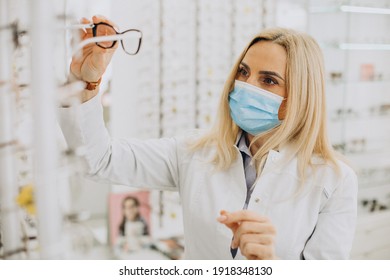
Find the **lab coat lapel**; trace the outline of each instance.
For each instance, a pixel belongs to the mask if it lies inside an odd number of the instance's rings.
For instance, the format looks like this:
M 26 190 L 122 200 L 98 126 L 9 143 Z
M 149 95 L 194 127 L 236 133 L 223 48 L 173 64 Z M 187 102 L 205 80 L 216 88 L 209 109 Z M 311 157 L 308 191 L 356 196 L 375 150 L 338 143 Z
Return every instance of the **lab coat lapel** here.
M 244 169 L 241 154 L 237 148 L 237 155 L 236 159 L 230 168 L 228 172 L 229 174 L 228 178 L 229 182 L 229 193 L 227 203 L 227 210 L 231 212 L 242 210 L 245 202 L 247 188 L 246 187 L 246 183 Z
M 221 197 L 226 197 L 224 203 L 224 210 L 231 212 L 242 210 L 245 201 L 246 195 L 246 184 L 244 172 L 243 164 L 240 152 L 239 152 L 237 148 L 237 155 L 236 159 L 229 169 L 226 172 L 225 180 L 226 194 Z M 221 253 L 225 256 L 226 259 L 231 259 L 230 247 L 233 235 L 230 229 L 222 224 L 218 224 L 217 228 L 219 232 L 223 237 L 218 242 L 221 249 Z M 236 259 L 242 258 L 238 252 Z
M 268 155 L 263 171 L 259 178 L 258 178 L 249 203 L 248 210 L 254 211 L 259 214 L 263 215 L 267 212 L 267 208 L 269 196 L 275 186 L 275 182 L 269 179 L 269 174 L 277 171 L 278 167 L 276 163 L 280 159 L 281 155 L 278 151 L 271 150 Z

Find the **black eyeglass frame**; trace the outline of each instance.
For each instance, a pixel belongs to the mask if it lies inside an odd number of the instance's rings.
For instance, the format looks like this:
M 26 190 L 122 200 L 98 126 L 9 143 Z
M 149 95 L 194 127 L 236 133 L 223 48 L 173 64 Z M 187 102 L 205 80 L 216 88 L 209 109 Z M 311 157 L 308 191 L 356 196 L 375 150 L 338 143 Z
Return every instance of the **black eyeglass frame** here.
M 122 32 L 117 32 L 113 26 L 109 24 L 103 22 L 99 22 L 101 23 L 94 24 L 92 28 L 92 31 L 93 37 L 98 37 L 97 34 L 97 28 L 99 25 L 103 25 L 111 27 L 114 31 L 115 31 L 116 35 L 122 35 L 128 32 L 138 32 L 140 35 L 138 46 L 137 50 L 133 53 L 128 52 L 124 46 L 123 41 L 124 40 L 120 40 L 121 42 L 122 47 L 123 51 L 129 55 L 136 55 L 139 51 L 141 47 L 142 39 L 142 33 L 140 30 L 136 29 L 129 29 Z M 99 42 L 96 42 L 96 45 L 104 49 L 109 49 L 114 47 L 117 42 L 118 41 L 113 41 L 111 46 L 107 47 L 100 45 Z

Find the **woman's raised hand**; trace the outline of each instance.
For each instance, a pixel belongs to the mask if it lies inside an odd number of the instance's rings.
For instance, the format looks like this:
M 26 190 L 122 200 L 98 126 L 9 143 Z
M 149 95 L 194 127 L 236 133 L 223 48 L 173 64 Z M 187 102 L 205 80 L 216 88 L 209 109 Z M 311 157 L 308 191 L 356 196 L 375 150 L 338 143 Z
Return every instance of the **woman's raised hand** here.
M 82 50 L 81 55 L 77 55 L 73 56 L 72 61 L 70 67 L 71 73 L 79 80 L 91 83 L 95 83 L 99 81 L 103 75 L 115 51 L 119 44 L 117 43 L 113 48 L 105 49 L 98 46 L 94 43 L 92 43 L 85 46 Z M 83 40 L 93 37 L 92 28 L 86 28 L 86 30 L 80 29 L 80 39 Z M 114 23 L 102 16 L 93 16 L 92 21 L 95 24 L 103 22 L 111 25 L 115 27 Z M 88 100 L 97 94 L 95 91 L 94 94 L 89 94 L 89 96 L 85 96 L 83 93 L 82 103 Z M 81 22 L 83 24 L 88 24 L 92 22 L 87 19 L 83 18 Z

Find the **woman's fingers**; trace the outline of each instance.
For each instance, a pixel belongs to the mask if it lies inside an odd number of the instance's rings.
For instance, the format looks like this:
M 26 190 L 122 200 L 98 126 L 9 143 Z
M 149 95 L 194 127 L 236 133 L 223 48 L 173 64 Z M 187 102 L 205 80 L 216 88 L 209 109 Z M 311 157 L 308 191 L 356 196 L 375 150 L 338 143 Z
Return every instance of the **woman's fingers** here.
M 84 29 L 80 28 L 79 30 L 80 38 L 82 39 L 86 39 L 88 37 L 92 37 L 92 28 L 86 28 Z M 83 17 L 80 21 L 81 24 L 91 24 L 92 22 L 86 18 Z
M 254 243 L 261 244 L 267 246 L 273 244 L 274 240 L 274 236 L 271 234 L 245 234 L 240 237 L 240 247 L 241 251 L 249 244 Z
M 228 212 L 225 210 L 220 211 L 220 215 L 217 219 L 219 222 L 224 224 L 228 227 L 233 231 L 234 235 L 237 229 L 243 221 L 251 221 L 269 223 L 269 219 L 254 212 L 246 210 L 242 210 L 235 212 Z
M 119 29 L 115 23 L 105 17 L 101 15 L 96 15 L 92 17 L 92 20 L 94 24 L 102 23 L 106 23 L 112 26 L 118 33 Z M 112 48 L 104 49 L 102 48 L 99 50 L 102 54 L 103 52 L 108 53 L 113 53 L 117 49 L 119 44 L 117 43 Z M 111 35 L 116 35 L 114 34 L 108 34 Z
M 275 227 L 269 222 L 249 222 L 245 221 L 240 223 L 240 225 L 237 229 L 235 235 L 234 234 L 235 239 L 239 240 L 241 236 L 242 235 L 250 233 L 261 234 L 271 234 L 275 235 L 276 233 Z
M 275 235 L 276 231 L 274 227 L 271 223 L 267 222 L 249 222 L 245 221 L 240 224 L 240 225 L 236 230 L 234 236 L 234 241 L 235 239 L 234 245 L 239 246 L 242 239 L 242 236 L 249 234 L 266 235 Z
M 275 255 L 273 243 L 274 243 L 274 236 L 266 234 L 243 234 L 240 239 L 240 250 L 243 255 L 248 259 L 252 260 L 253 259 L 274 259 Z
M 269 222 L 269 220 L 267 217 L 260 215 L 255 212 L 246 210 L 242 210 L 234 212 L 228 212 L 223 210 L 220 212 L 224 211 L 224 216 L 226 216 L 226 219 L 222 222 L 225 223 L 240 223 L 243 221 L 252 221 L 265 222 Z
M 245 247 L 242 248 L 240 245 L 240 250 L 241 252 L 247 259 L 252 260 L 264 260 L 275 259 L 275 256 L 274 247 L 270 245 L 265 245 L 257 243 L 247 243 Z
M 217 217 L 217 221 L 221 223 L 225 224 L 225 227 L 226 226 L 232 230 L 233 235 L 234 235 L 236 230 L 239 225 L 238 223 L 232 222 L 233 223 L 227 222 L 228 215 L 229 213 L 227 211 L 223 210 L 221 212 L 220 210 L 220 215 L 221 216 Z
M 222 210 L 217 220 L 231 229 L 233 233 L 232 248 L 240 248 L 241 253 L 249 259 L 269 259 L 274 258 L 274 238 L 276 234 L 276 229 L 268 218 L 251 211 L 246 210 L 242 210 L 230 213 L 224 210 Z
M 112 26 L 118 31 L 119 31 L 119 29 L 117 25 L 113 22 L 105 17 L 101 15 L 96 15 L 92 17 L 92 18 L 94 24 L 101 23 L 106 23 Z

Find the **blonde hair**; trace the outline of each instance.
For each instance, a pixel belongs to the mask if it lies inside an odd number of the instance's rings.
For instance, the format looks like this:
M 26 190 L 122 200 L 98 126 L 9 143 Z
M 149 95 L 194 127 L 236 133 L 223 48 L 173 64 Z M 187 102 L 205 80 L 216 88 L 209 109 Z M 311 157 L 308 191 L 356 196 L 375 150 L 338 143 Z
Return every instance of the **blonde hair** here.
M 260 41 L 268 41 L 282 46 L 287 54 L 286 77 L 286 88 L 287 94 L 286 115 L 280 126 L 255 137 L 251 145 L 265 135 L 269 138 L 264 142 L 253 157 L 258 167 L 258 175 L 260 173 L 270 150 L 275 150 L 288 144 L 291 157 L 297 157 L 299 178 L 304 180 L 307 167 L 311 166 L 311 160 L 314 154 L 321 156 L 325 161 L 337 167 L 337 156 L 329 142 L 327 134 L 323 56 L 319 46 L 311 36 L 288 29 L 280 28 L 273 28 L 265 30 L 253 38 L 240 55 L 233 67 L 228 77 L 223 89 L 216 120 L 211 131 L 192 145 L 193 150 L 209 145 L 213 145 L 217 148 L 213 161 L 219 169 L 227 169 L 234 161 L 238 153 L 234 145 L 240 129 L 232 120 L 228 100 L 229 95 L 233 88 L 238 68 L 248 49 L 254 44 Z

